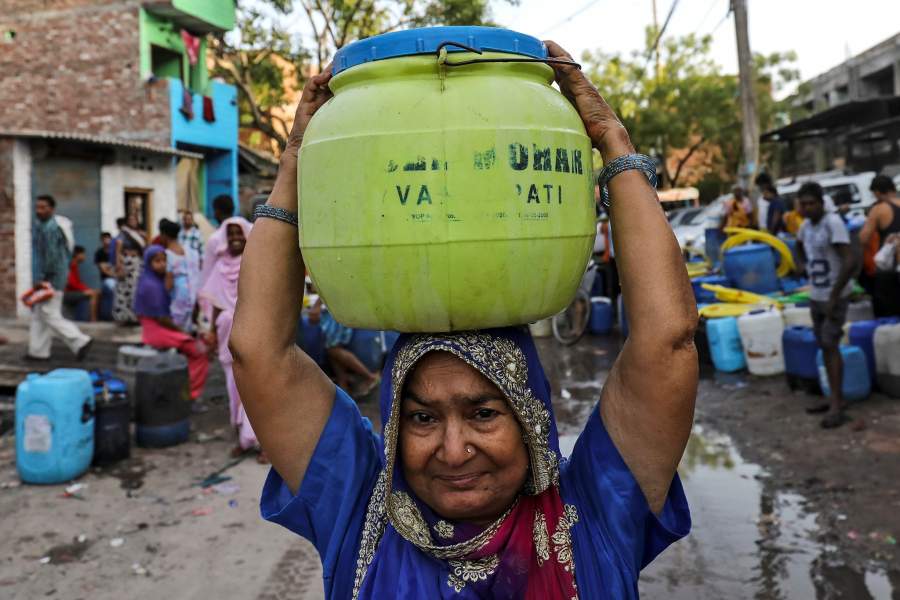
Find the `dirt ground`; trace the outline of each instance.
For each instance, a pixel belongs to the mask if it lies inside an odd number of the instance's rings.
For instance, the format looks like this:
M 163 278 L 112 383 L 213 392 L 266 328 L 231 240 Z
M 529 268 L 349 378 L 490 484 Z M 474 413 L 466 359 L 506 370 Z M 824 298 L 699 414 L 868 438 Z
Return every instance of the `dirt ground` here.
M 803 409 L 812 397 L 802 391 L 790 392 L 783 377 L 711 378 L 701 381 L 695 421 L 731 436 L 744 458 L 765 467 L 771 487 L 800 493 L 807 501 L 807 509 L 817 514 L 818 542 L 834 546 L 836 554 L 846 566 L 857 570 L 876 565 L 888 571 L 895 582 L 895 598 L 900 598 L 900 501 L 900 401 L 876 393 L 863 402 L 851 406 L 849 413 L 854 422 L 834 430 L 822 430 L 818 417 L 807 415 Z
M 851 409 L 854 424 L 826 432 L 802 410 L 809 396 L 790 392 L 783 378 L 725 377 L 704 372 L 698 397 L 695 433 L 681 466 L 685 487 L 695 513 L 695 533 L 663 555 L 642 576 L 641 588 L 644 598 L 795 598 L 900 600 L 900 557 L 895 540 L 900 537 L 900 401 L 877 395 Z M 0 598 L 133 599 L 184 598 L 323 599 L 319 559 L 308 542 L 258 518 L 258 498 L 267 470 L 251 457 L 233 465 L 228 453 L 233 446 L 221 371 L 215 366 L 206 396 L 212 410 L 192 418 L 191 442 L 176 447 L 156 450 L 132 448 L 132 457 L 116 466 L 92 470 L 75 482 L 85 486 L 69 497 L 65 486 L 19 485 L 14 464 L 14 436 L 7 429 L 0 438 Z M 593 406 L 621 343 L 614 338 L 589 338 L 568 350 L 547 339 L 537 341 L 551 383 L 563 443 L 571 445 Z M 25 368 L 15 360 L 22 349 L 20 330 L 15 330 L 12 345 L 0 349 L 0 373 Z M 790 584 L 791 574 L 781 561 L 809 551 L 813 568 L 802 562 L 800 571 L 806 587 Z M 115 341 L 101 342 L 93 359 L 101 364 L 112 361 L 118 344 L 131 338 L 115 333 Z M 778 519 L 795 521 L 792 536 L 800 540 L 774 544 Z M 741 488 L 727 489 L 751 482 L 755 497 L 737 507 Z M 732 479 L 705 479 L 697 465 L 718 469 Z M 198 484 L 213 473 L 231 478 L 205 489 Z M 371 399 L 360 402 L 361 409 L 377 423 L 377 408 Z M 856 593 L 846 579 L 868 583 L 868 591 Z M 743 579 L 735 574 L 748 556 L 753 560 Z M 868 576 L 876 571 L 884 582 L 875 592 Z M 717 543 L 733 544 L 734 556 L 718 548 Z M 727 442 L 709 442 L 710 431 Z M 748 465 L 734 467 L 738 453 Z M 750 533 L 739 539 L 737 524 Z M 812 585 L 817 592 L 796 592 Z

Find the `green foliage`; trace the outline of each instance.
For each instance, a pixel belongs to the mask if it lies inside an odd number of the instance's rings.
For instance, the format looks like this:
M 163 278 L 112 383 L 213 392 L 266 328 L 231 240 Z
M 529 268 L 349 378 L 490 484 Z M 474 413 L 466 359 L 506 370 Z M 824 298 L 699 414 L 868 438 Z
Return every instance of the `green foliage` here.
M 686 175 L 684 169 L 690 159 L 701 151 L 707 159 L 706 169 L 736 172 L 740 157 L 741 119 L 737 76 L 723 73 L 711 56 L 711 37 L 694 35 L 665 39 L 660 43 L 658 62 L 653 59 L 651 50 L 656 37 L 654 28 L 648 28 L 645 52 L 627 56 L 597 52 L 584 54 L 585 71 L 618 114 L 629 131 L 635 144 L 644 152 L 670 159 L 664 169 L 667 183 L 673 187 L 683 183 Z M 785 112 L 785 104 L 774 100 L 773 95 L 799 76 L 789 65 L 796 57 L 791 53 L 755 56 L 756 87 L 761 129 L 765 131 L 779 122 Z

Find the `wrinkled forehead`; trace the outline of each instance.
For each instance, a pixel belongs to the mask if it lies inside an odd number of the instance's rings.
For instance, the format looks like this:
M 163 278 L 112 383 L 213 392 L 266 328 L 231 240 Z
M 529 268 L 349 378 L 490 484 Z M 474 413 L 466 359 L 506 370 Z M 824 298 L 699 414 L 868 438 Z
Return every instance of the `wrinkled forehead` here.
M 409 397 L 444 404 L 448 404 L 459 398 L 489 397 L 507 399 L 494 382 L 489 379 L 483 372 L 451 352 L 444 350 L 429 350 L 413 363 L 406 375 L 400 391 L 400 401 L 405 402 Z

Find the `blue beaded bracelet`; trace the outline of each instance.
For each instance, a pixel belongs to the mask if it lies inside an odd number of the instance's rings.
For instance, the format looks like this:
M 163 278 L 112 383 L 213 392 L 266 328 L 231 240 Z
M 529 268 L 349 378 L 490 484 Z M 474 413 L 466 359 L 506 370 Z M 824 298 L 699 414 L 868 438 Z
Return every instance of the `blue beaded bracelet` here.
M 281 208 L 272 206 L 265 204 L 260 204 L 254 210 L 254 220 L 258 218 L 271 218 L 294 226 L 298 226 L 298 217 L 297 213 L 291 212 Z
M 610 206 L 608 183 L 612 178 L 621 173 L 628 170 L 639 170 L 646 175 L 652 187 L 656 188 L 657 184 L 656 165 L 655 161 L 646 155 L 640 154 L 629 154 L 615 158 L 608 164 L 604 166 L 599 175 L 598 180 L 598 184 L 600 188 L 602 204 L 608 209 Z

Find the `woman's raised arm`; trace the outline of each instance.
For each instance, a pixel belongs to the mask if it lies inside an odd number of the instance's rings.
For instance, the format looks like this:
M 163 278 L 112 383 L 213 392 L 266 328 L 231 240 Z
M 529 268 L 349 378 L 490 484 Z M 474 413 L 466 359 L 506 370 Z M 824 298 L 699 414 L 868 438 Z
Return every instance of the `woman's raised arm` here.
M 613 240 L 629 325 L 629 337 L 610 374 L 602 393 L 601 414 L 606 429 L 641 488 L 653 512 L 661 510 L 691 430 L 698 377 L 698 362 L 693 340 L 698 317 L 695 302 L 679 246 L 660 206 L 657 194 L 642 172 L 631 170 L 615 176 L 609 183 Z M 595 147 L 600 150 L 605 164 L 634 150 L 626 130 L 596 89 L 577 68 L 565 66 L 554 66 L 561 90 L 576 106 Z M 551 56 L 572 58 L 553 42 L 546 42 Z
M 264 217 L 257 221 L 249 238 L 242 258 L 237 305 L 229 345 L 234 361 L 234 374 L 241 398 L 254 430 L 273 466 L 294 493 L 298 490 L 317 443 L 331 412 L 335 391 L 332 383 L 313 360 L 295 345 L 295 332 L 302 304 L 305 272 L 296 227 Z M 278 174 L 267 204 L 293 212 L 297 210 L 297 156 L 307 124 L 313 115 L 332 95 L 327 86 L 332 72 L 330 65 L 323 73 L 310 79 L 304 87 L 289 140 L 281 159 Z

